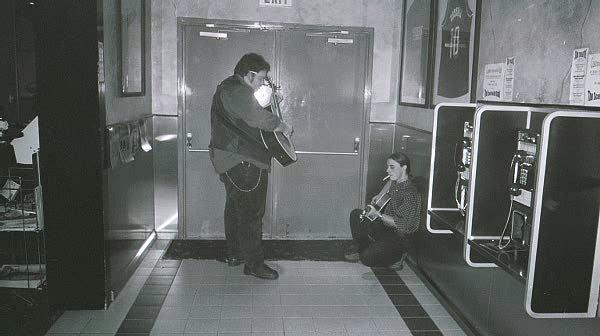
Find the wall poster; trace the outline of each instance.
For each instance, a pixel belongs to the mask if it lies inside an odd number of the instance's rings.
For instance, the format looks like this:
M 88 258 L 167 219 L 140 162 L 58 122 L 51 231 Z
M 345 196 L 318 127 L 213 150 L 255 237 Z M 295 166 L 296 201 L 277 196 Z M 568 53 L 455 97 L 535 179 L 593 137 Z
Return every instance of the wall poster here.
M 405 0 L 402 12 L 402 18 L 403 24 L 401 46 L 402 44 L 401 59 L 401 66 L 399 90 L 399 104 L 426 107 L 428 102 L 428 85 L 429 68 L 432 40 L 433 8 L 434 0 Z
M 585 88 L 586 91 L 584 95 L 585 99 L 585 106 L 600 106 L 600 54 L 590 54 L 587 67 L 586 81 Z
M 479 4 L 479 0 L 439 0 L 437 10 L 435 49 L 434 76 L 432 100 L 432 105 L 444 102 L 467 103 L 475 100 L 472 96 L 473 66 L 476 50 L 475 42 L 476 32 L 476 15 Z
M 574 49 L 573 54 L 570 76 L 571 76 L 570 85 L 569 103 L 572 105 L 585 105 L 585 85 L 587 70 L 589 48 L 582 48 L 580 49 Z
M 504 98 L 505 67 L 505 63 L 496 63 L 492 64 L 486 64 L 484 70 L 483 92 L 482 99 L 486 101 L 502 101 Z
M 515 71 L 515 63 L 516 57 L 507 57 L 505 62 L 504 73 L 504 85 L 503 89 L 504 95 L 504 101 L 513 101 L 513 95 Z

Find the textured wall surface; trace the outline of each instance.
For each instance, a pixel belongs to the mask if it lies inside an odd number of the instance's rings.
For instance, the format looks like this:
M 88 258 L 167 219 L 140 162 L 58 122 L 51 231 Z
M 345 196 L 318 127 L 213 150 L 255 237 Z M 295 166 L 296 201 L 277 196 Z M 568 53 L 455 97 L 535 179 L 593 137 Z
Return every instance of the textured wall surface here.
M 482 7 L 478 91 L 477 97 L 481 100 L 481 88 L 483 81 L 483 71 L 485 64 L 504 62 L 506 57 L 516 56 L 514 87 L 514 101 L 528 103 L 569 104 L 570 69 L 573 50 L 584 47 L 590 48 L 590 53 L 600 53 L 600 0 L 513 0 L 511 1 L 483 1 Z
M 313 1 L 295 1 L 293 8 L 264 8 L 258 6 L 258 1 L 250 0 L 208 1 L 196 0 L 152 0 L 152 27 L 153 99 L 152 106 L 154 114 L 177 114 L 177 17 L 187 17 L 232 20 L 248 20 L 330 26 L 350 26 L 375 27 L 373 63 L 371 121 L 395 121 L 397 93 L 398 45 L 398 32 L 401 0 L 355 0 L 335 1 L 331 0 Z

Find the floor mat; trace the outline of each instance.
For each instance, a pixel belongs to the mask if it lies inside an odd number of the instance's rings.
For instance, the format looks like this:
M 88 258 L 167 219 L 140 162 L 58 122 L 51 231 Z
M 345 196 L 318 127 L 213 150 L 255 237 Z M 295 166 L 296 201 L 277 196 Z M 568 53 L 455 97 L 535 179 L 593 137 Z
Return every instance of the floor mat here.
M 344 260 L 344 255 L 350 248 L 352 240 L 264 240 L 263 245 L 265 259 L 270 260 L 308 260 L 331 261 L 339 261 Z M 226 251 L 226 244 L 224 240 L 173 240 L 164 255 L 162 259 L 215 259 L 224 256 Z

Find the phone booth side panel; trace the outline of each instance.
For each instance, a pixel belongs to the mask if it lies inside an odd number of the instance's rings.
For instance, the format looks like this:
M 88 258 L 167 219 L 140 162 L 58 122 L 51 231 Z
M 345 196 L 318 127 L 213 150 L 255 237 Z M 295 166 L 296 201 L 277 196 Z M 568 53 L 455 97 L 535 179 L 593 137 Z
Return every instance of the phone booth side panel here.
M 598 244 L 600 204 L 600 157 L 597 152 L 600 147 L 600 113 L 571 111 L 567 112 L 558 111 L 545 118 L 541 139 L 540 162 L 536 184 L 536 192 L 533 216 L 533 222 L 525 307 L 530 316 L 540 318 L 592 318 L 596 316 L 600 281 L 600 249 Z

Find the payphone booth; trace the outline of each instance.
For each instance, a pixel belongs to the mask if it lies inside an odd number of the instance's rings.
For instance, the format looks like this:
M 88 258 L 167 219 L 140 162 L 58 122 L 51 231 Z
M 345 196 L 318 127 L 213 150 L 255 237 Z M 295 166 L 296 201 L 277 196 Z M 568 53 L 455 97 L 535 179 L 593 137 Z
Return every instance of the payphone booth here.
M 454 232 L 462 237 L 464 233 L 465 221 L 465 211 L 468 205 L 468 198 L 467 189 L 470 172 L 471 158 L 472 123 L 477 104 L 439 103 L 434 110 L 434 116 L 430 170 L 426 225 L 428 232 L 435 234 L 449 234 Z
M 597 313 L 600 272 L 599 218 L 600 212 L 600 112 L 568 111 L 557 111 L 544 118 L 540 146 L 540 154 L 533 212 L 533 221 L 525 303 L 526 312 L 534 318 L 595 318 Z
M 468 265 L 475 267 L 494 267 L 500 263 L 523 283 L 525 281 L 531 228 L 533 184 L 537 160 L 537 151 L 542 122 L 549 111 L 526 106 L 504 106 L 482 105 L 476 111 L 474 121 L 471 171 L 469 185 L 469 206 L 467 210 L 465 233 L 464 258 Z

